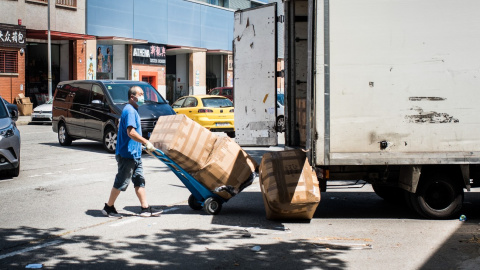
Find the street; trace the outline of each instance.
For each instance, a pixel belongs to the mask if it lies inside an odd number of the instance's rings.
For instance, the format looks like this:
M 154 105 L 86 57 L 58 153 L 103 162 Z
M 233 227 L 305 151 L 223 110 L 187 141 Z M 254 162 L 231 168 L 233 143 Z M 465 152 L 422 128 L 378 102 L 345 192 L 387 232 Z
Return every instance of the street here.
M 284 222 L 267 220 L 257 177 L 252 185 L 226 203 L 219 215 L 213 216 L 190 209 L 187 203 L 189 192 L 178 178 L 160 161 L 148 155 L 143 156 L 148 202 L 165 210 L 161 217 L 141 218 L 136 215 L 140 208 L 132 185 L 119 196 L 115 206 L 124 217 L 119 219 L 103 217 L 101 210 L 108 197 L 117 168 L 114 156 L 105 152 L 101 143 L 85 140 L 74 141 L 70 147 L 61 147 L 50 125 L 20 125 L 22 139 L 20 176 L 13 179 L 0 177 L 0 269 L 22 269 L 31 264 L 42 264 L 43 269 L 183 269 L 187 268 L 206 269 L 252 269 L 256 268 L 301 269 L 478 269 L 480 262 L 480 194 L 475 190 L 465 193 L 464 211 L 468 220 L 427 220 L 420 218 L 404 206 L 389 204 L 376 195 L 369 184 L 348 182 L 330 183 L 311 222 Z M 282 150 L 283 145 L 269 148 L 243 148 L 259 162 L 264 152 Z

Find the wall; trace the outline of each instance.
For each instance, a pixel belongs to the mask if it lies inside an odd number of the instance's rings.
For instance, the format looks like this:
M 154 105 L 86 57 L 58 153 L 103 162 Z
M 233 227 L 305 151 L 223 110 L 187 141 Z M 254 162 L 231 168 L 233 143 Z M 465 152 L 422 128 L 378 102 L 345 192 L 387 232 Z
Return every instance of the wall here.
M 144 0 L 140 1 L 126 0 L 106 0 L 102 1 L 87 1 L 87 22 L 86 31 L 88 35 L 105 36 L 114 36 L 147 40 L 154 43 L 195 47 L 211 49 L 232 50 L 233 30 L 233 10 L 228 10 L 198 3 L 180 0 Z
M 126 53 L 126 45 L 114 45 L 113 48 L 113 79 L 128 79 L 127 69 L 126 68 L 127 64 Z
M 48 28 L 48 12 L 46 3 L 25 0 L 11 1 L 2 0 L 0 3 L 0 10 L 3 11 L 8 10 L 8 12 L 2 12 L 2 16 L 0 18 L 0 23 L 14 24 L 18 24 L 18 19 L 22 19 L 22 25 L 25 25 L 28 29 L 47 30 Z M 51 0 L 50 8 L 50 29 L 53 31 L 69 32 L 74 33 L 85 34 L 85 0 L 77 0 L 77 8 L 73 9 L 56 7 L 54 0 Z
M 20 93 L 25 94 L 25 53 L 22 57 L 18 52 L 18 75 L 0 75 L 0 95 L 10 103 L 15 103 L 14 98 Z M 5 48 L 0 48 L 3 50 L 8 50 L 19 51 L 19 49 Z M 23 85 L 23 91 L 21 91 L 21 85 Z

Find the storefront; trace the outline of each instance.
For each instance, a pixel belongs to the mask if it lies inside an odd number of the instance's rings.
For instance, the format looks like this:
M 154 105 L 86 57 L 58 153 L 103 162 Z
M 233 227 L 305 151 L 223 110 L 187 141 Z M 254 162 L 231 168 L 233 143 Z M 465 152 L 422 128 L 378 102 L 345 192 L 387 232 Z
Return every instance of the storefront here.
M 131 67 L 131 80 L 144 81 L 149 83 L 156 88 L 163 97 L 167 98 L 166 87 L 166 46 L 162 44 L 150 43 L 146 44 L 131 45 L 132 66 Z
M 15 97 L 19 94 L 24 92 L 25 86 L 25 59 L 26 37 L 26 27 L 21 25 L 0 24 L 0 96 L 9 102 L 13 103 Z

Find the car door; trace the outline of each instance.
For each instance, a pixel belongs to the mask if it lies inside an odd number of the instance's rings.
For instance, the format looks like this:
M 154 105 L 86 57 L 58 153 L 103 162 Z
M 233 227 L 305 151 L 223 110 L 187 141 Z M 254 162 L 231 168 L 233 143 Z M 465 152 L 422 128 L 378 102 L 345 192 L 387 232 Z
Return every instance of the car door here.
M 91 94 L 89 103 L 86 107 L 88 111 L 86 111 L 85 125 L 86 133 L 87 138 L 95 140 L 103 140 L 103 128 L 104 124 L 108 119 L 107 113 L 109 113 L 110 109 L 106 101 L 106 98 L 102 89 L 100 85 L 92 84 L 91 90 Z
M 86 105 L 88 104 L 90 95 L 90 85 L 83 83 L 73 83 L 71 88 L 70 97 L 72 100 L 72 105 L 71 105 L 68 124 L 69 128 L 68 130 L 70 135 L 82 138 L 86 138 L 85 129 Z
M 198 103 L 197 99 L 194 97 L 186 97 L 184 102 L 180 108 L 173 109 L 175 110 L 177 114 L 184 114 L 188 117 L 195 120 L 195 117 L 197 113 L 197 111 L 195 107 L 197 107 Z

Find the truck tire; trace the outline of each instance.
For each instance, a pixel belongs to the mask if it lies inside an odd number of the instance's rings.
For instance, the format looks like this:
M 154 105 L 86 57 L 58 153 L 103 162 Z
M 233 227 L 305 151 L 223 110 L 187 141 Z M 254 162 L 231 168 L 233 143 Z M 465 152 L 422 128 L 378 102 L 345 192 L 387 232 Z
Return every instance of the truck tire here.
M 413 209 L 419 214 L 426 218 L 441 219 L 446 219 L 458 215 L 462 207 L 464 196 L 463 187 L 456 182 L 452 177 L 446 174 L 434 174 L 421 179 L 416 193 L 407 193 L 407 200 L 409 199 Z
M 115 153 L 116 149 L 117 139 L 117 134 L 113 128 L 109 127 L 110 128 L 107 128 L 104 134 L 103 141 L 104 148 L 110 153 Z
M 372 187 L 375 193 L 380 197 L 386 201 L 391 203 L 395 203 L 396 204 L 404 201 L 404 190 L 400 188 L 396 187 L 389 186 L 385 186 L 374 184 L 372 184 Z
M 61 146 L 70 146 L 72 143 L 72 139 L 68 133 L 68 132 L 64 123 L 63 122 L 59 124 L 58 133 L 58 140 Z

